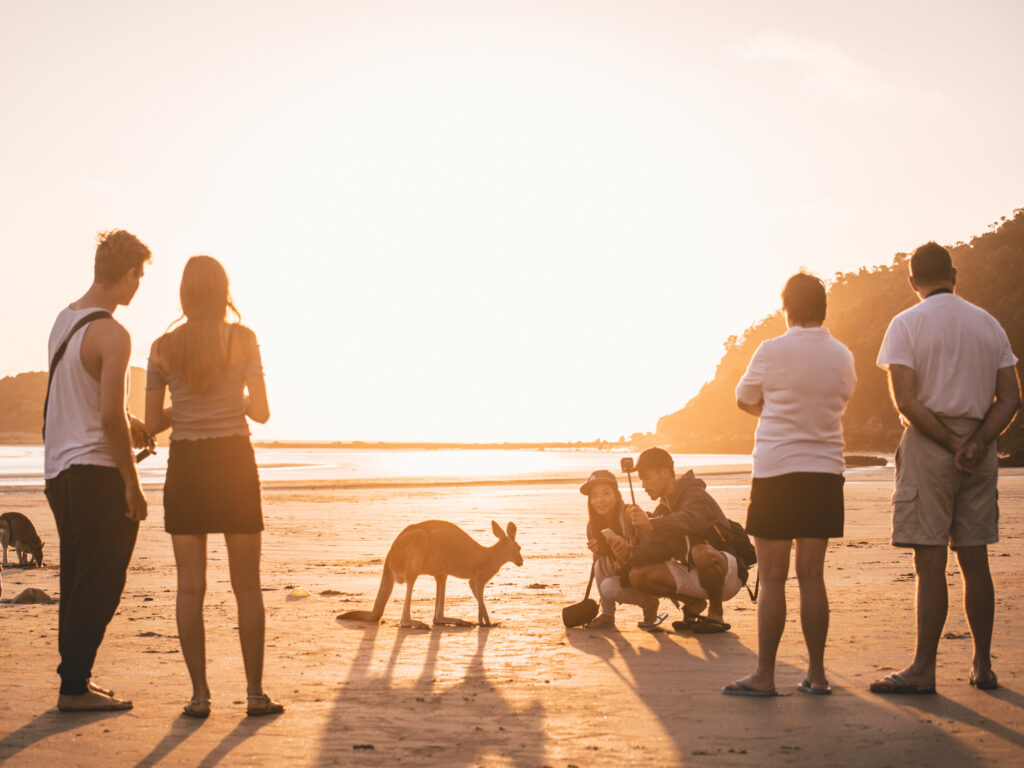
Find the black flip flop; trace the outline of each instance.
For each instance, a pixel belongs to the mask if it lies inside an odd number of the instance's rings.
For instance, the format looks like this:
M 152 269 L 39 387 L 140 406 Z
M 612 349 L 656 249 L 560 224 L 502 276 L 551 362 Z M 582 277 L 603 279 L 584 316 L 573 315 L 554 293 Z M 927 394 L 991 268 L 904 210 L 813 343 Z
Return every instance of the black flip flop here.
M 981 681 L 977 680 L 972 672 L 969 678 L 969 684 L 979 690 L 996 690 L 999 686 L 998 680 L 996 674 L 992 671 L 990 679 Z
M 701 615 L 691 611 L 684 606 L 683 609 L 684 619 L 672 622 L 673 629 L 677 632 L 682 632 L 691 630 L 696 623 L 701 619 Z
M 731 629 L 731 625 L 722 621 L 702 616 L 698 616 L 689 629 L 696 634 L 709 634 L 726 632 Z
M 936 689 L 934 685 L 928 686 L 917 685 L 909 683 L 898 674 L 893 673 L 880 680 L 873 682 L 869 687 L 870 692 L 883 695 L 936 695 Z

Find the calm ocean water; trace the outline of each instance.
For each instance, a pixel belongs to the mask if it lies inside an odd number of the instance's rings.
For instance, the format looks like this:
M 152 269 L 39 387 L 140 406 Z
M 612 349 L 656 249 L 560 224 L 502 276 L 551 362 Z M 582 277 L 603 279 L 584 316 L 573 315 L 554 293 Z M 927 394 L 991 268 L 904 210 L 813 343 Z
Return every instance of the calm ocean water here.
M 342 484 L 467 483 L 486 481 L 522 482 L 532 480 L 550 480 L 579 477 L 581 483 L 595 469 L 609 469 L 619 474 L 619 460 L 626 455 L 636 456 L 638 452 L 554 450 L 455 450 L 451 449 L 383 450 L 275 447 L 255 449 L 263 481 L 291 481 L 334 482 Z M 41 446 L 0 446 L 0 486 L 42 486 L 43 450 Z M 739 466 L 750 470 L 750 455 L 712 454 L 677 454 L 677 467 Z M 143 483 L 162 483 L 166 466 L 167 446 L 159 446 L 157 455 L 148 458 L 139 465 Z

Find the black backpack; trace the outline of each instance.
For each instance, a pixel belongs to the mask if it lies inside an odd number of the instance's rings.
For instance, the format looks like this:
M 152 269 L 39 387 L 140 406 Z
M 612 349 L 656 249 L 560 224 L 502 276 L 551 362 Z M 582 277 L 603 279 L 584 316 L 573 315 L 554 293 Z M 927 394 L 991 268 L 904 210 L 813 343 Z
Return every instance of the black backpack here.
M 727 520 L 712 523 L 707 532 L 706 538 L 709 544 L 717 549 L 731 553 L 738 559 L 742 572 L 741 576 L 745 583 L 748 569 L 757 563 L 756 551 L 743 526 L 733 520 Z

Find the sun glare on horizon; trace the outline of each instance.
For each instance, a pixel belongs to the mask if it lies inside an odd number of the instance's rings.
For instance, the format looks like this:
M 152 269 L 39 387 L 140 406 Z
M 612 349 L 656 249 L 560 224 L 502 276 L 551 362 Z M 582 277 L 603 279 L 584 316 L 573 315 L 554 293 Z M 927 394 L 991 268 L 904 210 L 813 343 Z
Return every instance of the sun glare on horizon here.
M 254 434 L 267 439 L 422 441 L 610 440 L 653 429 L 659 417 L 679 409 L 713 376 L 725 340 L 778 308 L 783 280 L 803 265 L 822 276 L 883 261 L 927 237 L 967 238 L 993 215 L 1019 204 L 1010 182 L 987 174 L 983 147 L 972 165 L 935 168 L 973 192 L 970 200 L 929 192 L 909 201 L 906 190 L 964 123 L 946 109 L 962 96 L 960 80 L 929 74 L 912 63 L 918 46 L 880 53 L 860 35 L 823 21 L 787 26 L 753 3 L 744 15 L 651 2 L 628 7 L 397 3 L 384 6 L 314 3 L 281 16 L 258 4 L 241 16 L 228 7 L 182 8 L 172 18 L 148 9 L 99 5 L 92 15 L 71 6 L 40 38 L 40 10 L 8 7 L 0 52 L 7 71 L 25 71 L 25 81 L 0 84 L 12 116 L 4 129 L 0 219 L 15 259 L 6 259 L 0 318 L 31 330 L 5 343 L 2 375 L 45 368 L 45 335 L 59 306 L 83 293 L 90 277 L 93 233 L 124 226 L 150 245 L 155 256 L 134 304 L 118 313 L 134 337 L 133 363 L 144 367 L 149 344 L 178 315 L 177 284 L 187 257 L 206 252 L 226 265 L 243 319 L 260 337 L 273 417 Z M 117 52 L 91 47 L 90 37 L 107 28 L 121 31 Z M 912 121 L 935 122 L 935 136 L 920 137 Z M 988 121 L 994 132 L 1014 123 L 1009 118 Z M 991 85 L 971 85 L 983 99 Z

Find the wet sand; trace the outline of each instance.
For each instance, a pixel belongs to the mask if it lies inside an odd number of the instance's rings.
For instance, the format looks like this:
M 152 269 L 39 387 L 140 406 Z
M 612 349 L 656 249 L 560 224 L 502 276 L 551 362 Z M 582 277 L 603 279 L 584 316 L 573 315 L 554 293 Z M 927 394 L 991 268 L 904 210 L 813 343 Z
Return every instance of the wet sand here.
M 847 536 L 831 548 L 826 570 L 833 615 L 826 661 L 835 695 L 817 698 L 796 692 L 806 661 L 798 618 L 796 580 L 790 582 L 789 616 L 780 651 L 777 699 L 722 697 L 721 685 L 752 670 L 756 651 L 755 609 L 744 591 L 726 606 L 731 633 L 700 636 L 638 630 L 639 608 L 622 606 L 616 630 L 565 630 L 560 608 L 582 598 L 590 563 L 583 541 L 585 506 L 574 484 L 408 488 L 266 487 L 263 585 L 267 609 L 266 690 L 288 708 L 277 718 L 245 718 L 244 682 L 223 539 L 211 537 L 206 619 L 213 715 L 204 722 L 177 716 L 191 693 L 175 630 L 175 573 L 158 490 L 150 492 L 151 512 L 140 533 L 120 610 L 109 627 L 94 672 L 98 681 L 135 700 L 129 713 L 69 715 L 56 712 L 57 606 L 0 604 L 0 760 L 4 765 L 235 766 L 399 765 L 597 766 L 642 765 L 1015 765 L 1024 761 L 1024 574 L 1024 472 L 1010 469 L 1000 477 L 1003 541 L 991 549 L 998 596 L 994 662 L 1002 688 L 980 693 L 967 685 L 972 645 L 961 607 L 956 559 L 949 561 L 951 610 L 940 652 L 937 697 L 878 697 L 867 692 L 869 682 L 905 666 L 913 649 L 913 581 L 911 555 L 888 546 L 891 469 L 852 471 L 847 482 Z M 398 628 L 402 588 L 397 589 L 379 627 L 334 620 L 338 612 L 372 605 L 388 545 L 405 524 L 431 518 L 450 519 L 490 545 L 490 520 L 517 522 L 525 565 L 506 564 L 484 593 L 495 628 L 449 628 L 419 631 Z M 40 491 L 0 491 L 0 508 L 29 515 L 48 544 L 46 568 L 5 571 L 5 602 L 30 585 L 58 595 L 58 546 L 52 518 Z M 709 477 L 713 492 L 731 517 L 742 520 L 749 480 L 740 474 Z M 475 604 L 466 582 L 449 580 L 447 614 L 475 620 Z M 433 581 L 418 582 L 413 616 L 428 621 L 433 611 Z M 288 598 L 296 585 L 309 591 L 309 598 Z

